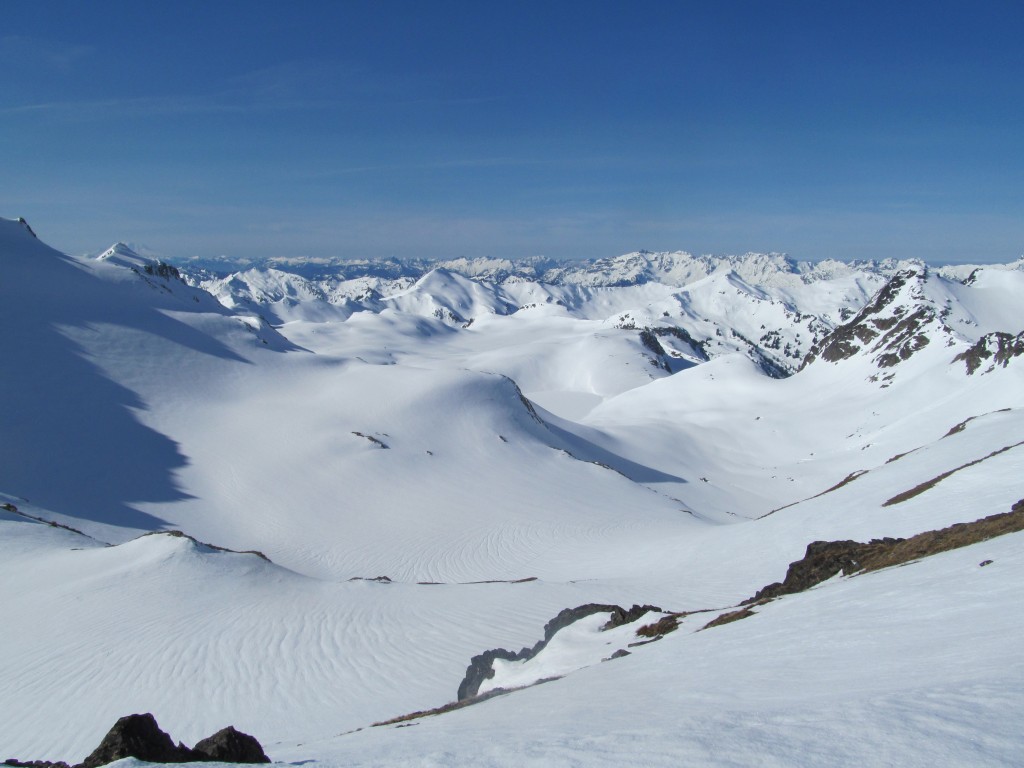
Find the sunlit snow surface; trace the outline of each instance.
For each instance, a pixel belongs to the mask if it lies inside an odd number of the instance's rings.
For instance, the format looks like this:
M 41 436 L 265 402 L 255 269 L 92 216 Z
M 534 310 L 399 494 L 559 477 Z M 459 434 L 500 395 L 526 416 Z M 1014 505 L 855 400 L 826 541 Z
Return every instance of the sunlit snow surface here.
M 448 268 L 417 280 L 304 282 L 284 273 L 251 272 L 202 288 L 146 269 L 154 263 L 121 246 L 96 261 L 69 258 L 47 248 L 17 222 L 0 220 L 2 350 L 0 499 L 30 516 L 67 524 L 82 534 L 0 511 L 0 758 L 82 760 L 119 715 L 149 710 L 174 737 L 190 743 L 229 723 L 258 736 L 274 760 L 332 765 L 1011 765 L 1024 753 L 1024 667 L 1019 659 L 1024 561 L 1021 533 L 867 576 L 839 579 L 762 607 L 747 620 L 698 632 L 708 618 L 778 580 L 811 540 L 905 536 L 1006 510 L 1024 495 L 1024 445 L 984 458 L 1024 439 L 1024 357 L 971 376 L 954 357 L 990 331 L 1021 332 L 1024 280 L 1018 268 L 929 275 L 911 300 L 953 307 L 931 343 L 892 369 L 880 370 L 867 349 L 835 364 L 820 359 L 790 378 L 769 379 L 745 346 L 776 326 L 799 349 L 864 306 L 900 265 L 865 270 L 831 263 L 787 273 L 777 256 L 711 263 L 632 255 L 554 284 L 472 281 Z M 715 609 L 624 658 L 601 662 L 626 639 L 579 624 L 505 685 L 565 677 L 411 725 L 368 728 L 370 723 L 451 702 L 471 657 L 487 649 L 531 646 L 560 609 L 588 603 L 654 604 L 671 611 Z M 639 328 L 660 325 L 682 328 L 705 346 L 709 363 L 674 336 L 661 336 L 669 356 L 658 361 L 639 339 Z M 174 528 L 217 546 L 264 552 L 269 558 L 219 551 L 181 537 L 139 534 Z M 898 505 L 883 506 L 892 497 L 951 470 L 935 487 Z M 603 280 L 644 273 L 652 280 L 603 288 Z

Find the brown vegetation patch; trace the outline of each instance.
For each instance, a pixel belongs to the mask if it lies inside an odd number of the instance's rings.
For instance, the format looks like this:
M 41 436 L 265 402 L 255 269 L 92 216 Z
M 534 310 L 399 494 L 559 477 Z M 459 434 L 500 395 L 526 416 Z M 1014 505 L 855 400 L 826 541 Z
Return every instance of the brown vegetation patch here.
M 866 474 L 868 470 L 856 470 L 848 475 L 842 480 L 824 491 L 810 498 L 816 498 L 839 489 L 852 482 L 864 474 Z
M 636 635 L 641 637 L 650 638 L 661 637 L 677 629 L 679 624 L 679 615 L 672 614 L 663 617 L 657 621 L 643 626 L 636 630 Z
M 984 414 L 969 417 L 963 421 L 953 426 L 943 437 L 944 438 L 961 432 L 966 428 L 967 424 L 983 415 L 989 415 L 993 413 L 998 413 L 1009 412 L 1011 408 L 1004 408 Z
M 888 459 L 885 463 L 887 464 L 892 463 L 920 449 L 920 447 L 901 453 L 897 454 Z
M 1010 512 L 992 515 L 970 523 L 958 523 L 943 529 L 922 533 L 905 540 L 898 540 L 892 546 L 878 552 L 864 563 L 864 571 L 871 571 L 920 559 L 924 557 L 959 548 L 991 539 L 1006 534 L 1024 530 L 1024 498 L 1014 504 Z
M 369 727 L 379 727 L 404 723 L 421 718 L 440 715 L 486 701 L 486 700 L 511 693 L 532 686 L 519 686 L 510 688 L 497 688 L 482 694 L 478 694 L 472 697 L 453 702 L 434 708 L 405 714 L 383 721 L 372 723 Z M 538 680 L 530 685 L 539 685 L 561 679 L 558 675 Z
M 895 496 L 884 502 L 882 506 L 889 506 L 904 502 L 928 490 L 955 473 L 961 470 L 978 464 L 988 459 L 1024 444 L 1024 440 L 992 452 L 982 458 L 971 461 L 937 476 Z
M 722 614 L 706 624 L 701 631 L 710 628 L 734 622 L 746 618 L 756 613 L 749 608 L 745 607 L 738 610 Z
M 868 472 L 868 470 L 856 470 L 848 475 L 841 481 L 821 492 L 812 496 L 774 509 L 762 516 L 765 517 L 774 513 L 813 499 L 818 498 L 845 486 Z
M 379 727 L 396 724 L 431 716 L 435 716 L 460 709 L 512 691 L 517 689 L 496 689 L 486 693 L 426 710 L 417 711 L 378 722 L 372 723 L 370 727 Z
M 958 523 L 943 529 L 925 532 L 906 539 L 894 538 L 877 539 L 867 543 L 851 541 L 812 542 L 808 546 L 804 558 L 790 564 L 784 581 L 767 585 L 742 604 L 747 605 L 806 590 L 838 574 L 851 575 L 906 563 L 928 556 L 970 545 L 1016 531 L 1024 530 L 1024 498 L 1013 505 L 1010 512 L 992 515 L 970 523 Z

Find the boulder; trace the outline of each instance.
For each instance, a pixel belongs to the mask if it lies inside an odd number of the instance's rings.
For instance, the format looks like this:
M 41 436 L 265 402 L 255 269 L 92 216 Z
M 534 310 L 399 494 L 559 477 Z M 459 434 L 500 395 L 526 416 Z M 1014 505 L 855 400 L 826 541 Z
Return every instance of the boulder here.
M 270 762 L 258 740 L 252 736 L 237 730 L 231 725 L 196 743 L 192 751 L 195 755 L 195 759 L 207 761 L 241 763 L 266 763 Z
M 132 757 L 149 762 L 172 763 L 188 762 L 195 759 L 191 750 L 181 744 L 175 745 L 170 736 L 161 730 L 152 714 L 131 714 L 120 718 L 105 736 L 98 747 L 76 768 L 95 768 L 126 757 Z
M 233 763 L 270 763 L 258 740 L 229 726 L 202 740 L 192 749 L 179 742 L 176 746 L 170 736 L 161 730 L 152 714 L 131 714 L 120 718 L 103 739 L 98 747 L 82 762 L 70 768 L 97 768 L 130 756 L 150 763 L 218 762 Z M 8 760 L 3 764 L 12 768 L 69 768 L 65 762 Z

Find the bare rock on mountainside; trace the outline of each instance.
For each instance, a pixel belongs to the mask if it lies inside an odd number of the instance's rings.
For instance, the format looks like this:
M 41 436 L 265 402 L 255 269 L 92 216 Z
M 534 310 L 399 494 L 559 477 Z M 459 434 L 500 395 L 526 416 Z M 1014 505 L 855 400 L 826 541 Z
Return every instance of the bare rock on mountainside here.
M 991 365 L 981 373 L 991 372 L 997 364 L 1005 368 L 1012 358 L 1024 356 L 1024 332 L 1015 335 L 998 331 L 984 335 L 970 348 L 959 354 L 954 358 L 954 362 L 961 361 L 965 363 L 968 375 L 973 375 L 983 364 L 987 360 L 992 360 Z
M 132 757 L 150 762 L 174 763 L 187 762 L 194 759 L 191 750 L 181 744 L 176 745 L 168 734 L 160 729 L 153 715 L 148 713 L 130 715 L 120 718 L 103 739 L 99 745 L 77 768 L 95 768 L 126 757 Z
M 216 762 L 239 763 L 270 763 L 257 739 L 230 726 L 197 743 L 193 750 L 179 742 L 176 746 L 168 733 L 161 730 L 154 716 L 149 713 L 128 715 L 120 718 L 86 759 L 71 768 L 96 768 L 127 757 L 155 763 Z M 18 768 L 69 768 L 65 762 L 25 761 L 10 759 L 4 764 Z
M 610 613 L 609 620 L 601 627 L 603 631 L 630 623 L 636 620 L 648 612 L 662 612 L 662 609 L 652 605 L 634 605 L 627 610 L 617 605 L 591 603 L 563 610 L 544 626 L 544 638 L 536 643 L 532 648 L 522 648 L 518 653 L 501 648 L 486 651 L 472 658 L 465 676 L 458 689 L 457 698 L 460 702 L 477 696 L 483 683 L 494 676 L 493 662 L 498 659 L 509 661 L 521 661 L 533 658 L 544 649 L 558 631 L 588 616 L 598 613 Z
M 238 731 L 232 726 L 228 726 L 209 737 L 197 742 L 192 751 L 199 759 L 217 762 L 248 763 L 266 763 L 270 762 L 258 740 L 252 736 Z
M 804 368 L 818 358 L 833 363 L 850 358 L 865 349 L 878 354 L 875 360 L 879 367 L 888 368 L 908 359 L 927 345 L 930 340 L 923 330 L 938 317 L 935 307 L 925 300 L 922 285 L 927 276 L 927 270 L 904 270 L 895 274 L 849 322 L 838 326 L 828 335 L 812 346 L 800 367 Z

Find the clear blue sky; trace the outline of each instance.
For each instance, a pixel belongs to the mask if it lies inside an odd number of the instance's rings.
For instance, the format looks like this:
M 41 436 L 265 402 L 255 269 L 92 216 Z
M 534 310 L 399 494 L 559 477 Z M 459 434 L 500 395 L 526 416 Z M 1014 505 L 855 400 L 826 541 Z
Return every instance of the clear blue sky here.
M 1009 261 L 1024 253 L 1024 4 L 1014 2 L 707 2 L 330 2 L 12 2 L 4 3 L 0 25 L 0 216 L 25 216 L 46 241 L 73 253 L 97 250 L 118 239 L 140 242 L 170 256 L 548 256 L 560 258 L 607 256 L 640 249 L 723 253 L 784 250 L 797 259 L 915 257 L 936 261 Z

